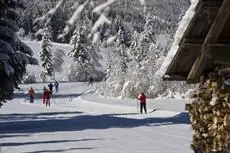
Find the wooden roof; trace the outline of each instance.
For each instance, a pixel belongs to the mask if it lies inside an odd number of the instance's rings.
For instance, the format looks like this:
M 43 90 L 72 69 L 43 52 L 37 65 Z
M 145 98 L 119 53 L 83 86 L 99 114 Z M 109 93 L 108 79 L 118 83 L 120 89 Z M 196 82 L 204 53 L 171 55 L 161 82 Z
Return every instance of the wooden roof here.
M 225 67 L 230 65 L 230 0 L 200 0 L 195 10 L 195 14 L 191 21 L 182 38 L 179 44 L 179 48 L 171 63 L 168 68 L 166 72 L 167 80 L 187 80 L 188 83 L 195 83 L 199 82 L 200 76 L 207 74 L 207 72 L 214 70 L 218 66 Z

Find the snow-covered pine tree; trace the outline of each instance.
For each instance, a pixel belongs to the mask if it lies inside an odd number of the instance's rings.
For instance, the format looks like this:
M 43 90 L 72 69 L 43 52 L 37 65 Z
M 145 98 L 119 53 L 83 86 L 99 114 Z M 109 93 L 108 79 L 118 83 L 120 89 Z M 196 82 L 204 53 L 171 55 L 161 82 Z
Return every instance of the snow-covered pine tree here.
M 126 52 L 126 48 L 127 49 L 125 45 L 124 36 L 124 32 L 120 26 L 119 32 L 118 30 L 117 43 L 118 55 L 119 59 L 118 64 L 118 69 L 119 67 L 122 73 L 121 75 L 125 75 L 126 71 L 128 67 L 127 65 L 128 63 L 128 56 Z
M 36 64 L 38 63 L 36 59 L 32 58 L 33 53 L 31 49 L 18 39 L 16 35 L 16 31 L 18 30 L 17 20 L 18 22 L 19 15 L 16 10 L 18 8 L 24 8 L 24 5 L 23 0 L 1 0 L 0 3 L 0 107 L 2 104 L 2 102 L 4 102 L 8 99 L 12 98 L 14 88 L 17 87 L 19 82 L 21 82 L 23 75 L 26 71 L 26 65 L 29 64 Z
M 73 44 L 73 48 L 72 49 L 69 53 L 68 55 L 69 55 L 73 62 L 69 70 L 69 78 L 67 78 L 71 81 L 85 81 L 87 80 L 94 75 L 95 65 L 93 65 L 91 61 L 92 59 L 90 54 L 90 50 L 91 48 L 89 40 L 87 37 L 88 31 L 86 26 L 81 26 L 81 27 L 76 29 L 73 36 L 71 40 L 71 44 Z
M 72 50 L 68 54 L 74 63 L 70 66 L 69 75 L 69 81 L 83 81 L 87 80 L 87 76 L 89 77 L 88 71 L 87 71 L 90 66 L 88 65 L 90 64 L 88 50 L 86 44 L 87 39 L 86 32 L 86 27 L 82 26 L 80 28 L 76 29 L 73 36 L 71 40 L 71 44 L 73 44 L 73 46 Z
M 154 75 L 156 70 L 162 62 L 162 60 L 163 52 L 156 45 L 155 38 L 156 40 L 155 28 L 153 25 L 153 20 L 154 19 L 147 15 L 144 31 L 140 33 L 135 32 L 133 38 L 134 38 L 129 50 L 129 56 L 130 54 L 132 60 L 129 64 L 130 69 L 127 73 L 127 79 L 121 94 L 124 96 L 129 96 L 133 97 L 139 93 L 142 92 L 147 93 L 149 97 L 154 95 L 151 93 L 150 95 L 149 89 L 153 82 Z
M 122 89 L 125 82 L 127 72 L 128 68 L 129 59 L 127 53 L 127 48 L 125 44 L 125 35 L 122 23 L 119 21 L 120 22 L 118 25 L 118 31 L 116 35 L 116 39 L 114 43 L 114 46 L 116 46 L 110 49 L 112 49 L 110 55 L 112 55 L 111 61 L 109 61 L 110 63 L 108 63 L 110 68 L 108 69 L 107 73 L 109 72 L 109 74 L 107 74 L 107 76 L 104 86 L 103 85 L 105 95 L 113 96 L 117 96 L 120 95 Z
M 148 47 L 148 43 L 149 42 L 145 41 L 145 37 L 144 37 L 142 32 L 141 34 L 133 33 L 139 36 L 134 36 L 136 37 L 133 41 L 133 42 L 130 47 L 129 52 L 129 54 L 133 57 L 133 61 L 134 60 L 139 64 L 147 57 Z
M 52 46 L 50 39 L 50 35 L 48 30 L 45 30 L 45 31 L 42 38 L 42 42 L 41 49 L 39 53 L 39 56 L 41 61 L 42 71 L 40 75 L 43 82 L 46 81 L 46 76 L 48 76 L 52 77 L 54 75 L 53 58 L 52 52 L 53 52 L 51 48 Z

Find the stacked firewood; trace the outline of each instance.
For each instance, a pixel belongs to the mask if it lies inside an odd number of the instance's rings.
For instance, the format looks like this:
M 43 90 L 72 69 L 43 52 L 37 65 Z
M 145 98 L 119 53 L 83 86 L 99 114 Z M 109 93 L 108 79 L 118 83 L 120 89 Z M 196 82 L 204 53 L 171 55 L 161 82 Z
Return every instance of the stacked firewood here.
M 188 110 L 193 130 L 195 131 L 193 137 L 193 142 L 191 146 L 196 153 L 230 153 L 230 89 L 223 84 L 220 78 L 218 73 L 210 73 L 209 75 L 201 84 L 198 91 L 193 95 L 194 101 L 190 104 L 186 104 L 186 110 Z

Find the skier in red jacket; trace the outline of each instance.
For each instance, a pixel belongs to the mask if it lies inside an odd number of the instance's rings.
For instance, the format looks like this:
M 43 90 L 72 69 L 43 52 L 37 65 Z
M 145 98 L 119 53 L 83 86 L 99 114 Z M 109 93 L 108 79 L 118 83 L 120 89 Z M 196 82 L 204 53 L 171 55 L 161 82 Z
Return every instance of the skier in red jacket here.
M 46 89 L 45 88 L 43 95 L 44 100 L 45 98 L 45 102 L 46 106 L 50 106 L 50 100 L 52 93 L 52 92 Z
M 28 93 L 28 94 L 30 98 L 30 103 L 33 103 L 34 101 L 35 92 L 33 88 L 31 87 Z
M 146 106 L 146 97 L 144 93 L 141 93 L 138 97 L 137 99 L 140 100 L 140 111 L 142 115 L 142 110 L 144 109 L 146 115 L 147 111 Z

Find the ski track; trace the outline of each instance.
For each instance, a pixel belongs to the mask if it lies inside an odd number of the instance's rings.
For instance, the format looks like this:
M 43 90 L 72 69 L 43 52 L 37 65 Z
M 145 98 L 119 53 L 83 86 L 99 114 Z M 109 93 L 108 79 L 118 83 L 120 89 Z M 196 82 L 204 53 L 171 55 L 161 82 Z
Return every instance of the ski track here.
M 3 126 L 10 129 L 2 129 L 0 125 L 0 144 L 2 153 L 50 153 L 54 152 L 75 153 L 160 153 L 191 153 L 192 151 L 189 147 L 192 135 L 190 128 L 190 124 L 177 121 L 174 117 L 183 113 L 165 108 L 160 109 L 148 114 L 139 114 L 135 105 L 131 103 L 123 105 L 111 102 L 106 103 L 99 100 L 91 101 L 85 100 L 90 93 L 95 90 L 97 85 L 90 87 L 85 83 L 61 83 L 59 93 L 55 93 L 51 101 L 51 107 L 46 107 L 42 104 L 41 99 L 36 99 L 34 104 L 31 104 L 21 96 L 5 104 L 0 110 L 0 121 Z M 39 84 L 35 85 L 22 85 L 22 90 L 17 92 L 23 95 L 30 86 L 35 86 L 37 92 L 41 92 L 44 84 Z M 13 127 L 21 122 L 26 124 L 20 124 L 19 129 Z M 32 125 L 31 122 L 38 124 L 38 126 Z M 27 124 L 33 129 L 26 128 Z M 40 125 L 43 123 L 50 123 L 48 124 Z M 80 119 L 86 117 L 86 120 Z

